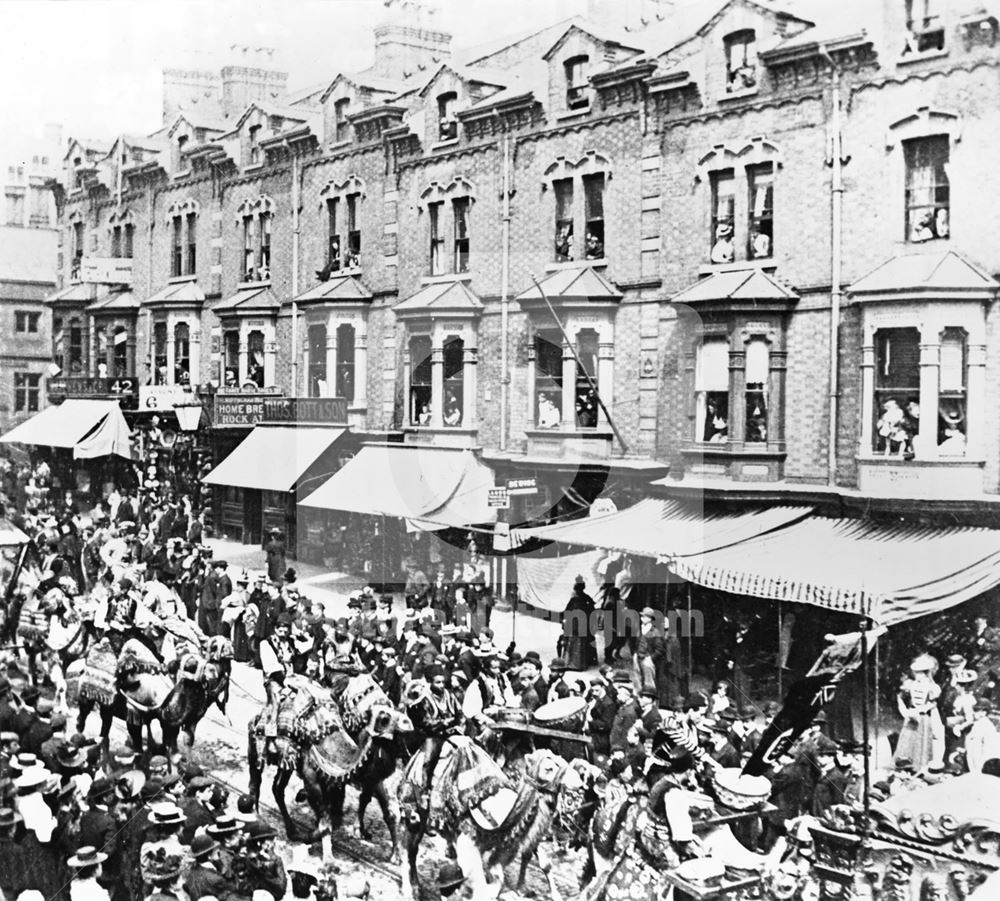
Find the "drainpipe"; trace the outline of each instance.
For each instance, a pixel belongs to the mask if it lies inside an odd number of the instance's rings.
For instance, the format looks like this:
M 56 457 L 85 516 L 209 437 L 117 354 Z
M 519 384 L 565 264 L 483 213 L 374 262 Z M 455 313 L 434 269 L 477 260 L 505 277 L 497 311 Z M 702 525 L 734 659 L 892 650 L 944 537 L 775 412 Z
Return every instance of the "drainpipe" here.
M 509 399 L 510 383 L 509 360 L 509 303 L 511 206 L 510 201 L 511 160 L 509 131 L 505 127 L 503 139 L 502 168 L 502 215 L 501 280 L 501 396 L 500 400 L 501 412 L 499 444 L 501 452 L 506 451 L 508 444 Z
M 291 283 L 292 303 L 291 328 L 291 396 L 297 396 L 298 384 L 298 307 L 296 299 L 299 293 L 299 246 L 300 224 L 300 161 L 297 153 L 292 152 L 292 275 Z M 291 152 L 287 139 L 284 142 L 286 148 Z
M 830 362 L 829 381 L 828 483 L 832 487 L 836 487 L 837 443 L 837 431 L 839 407 L 839 327 L 842 298 L 842 240 L 843 166 L 840 83 L 840 71 L 824 46 L 820 52 L 830 66 L 831 78 L 831 93 L 830 148 L 827 163 L 831 168 L 831 307 L 829 345 Z

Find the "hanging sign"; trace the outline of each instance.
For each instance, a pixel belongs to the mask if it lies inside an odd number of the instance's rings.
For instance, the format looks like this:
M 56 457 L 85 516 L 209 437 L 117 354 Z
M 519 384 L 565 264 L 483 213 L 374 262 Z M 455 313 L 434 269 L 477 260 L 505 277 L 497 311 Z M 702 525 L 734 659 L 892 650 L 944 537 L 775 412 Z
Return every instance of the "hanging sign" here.
M 536 478 L 529 478 L 507 479 L 507 493 L 512 496 L 536 494 L 538 491 Z
M 488 490 L 488 507 L 496 509 L 510 509 L 510 496 L 506 487 L 495 487 Z

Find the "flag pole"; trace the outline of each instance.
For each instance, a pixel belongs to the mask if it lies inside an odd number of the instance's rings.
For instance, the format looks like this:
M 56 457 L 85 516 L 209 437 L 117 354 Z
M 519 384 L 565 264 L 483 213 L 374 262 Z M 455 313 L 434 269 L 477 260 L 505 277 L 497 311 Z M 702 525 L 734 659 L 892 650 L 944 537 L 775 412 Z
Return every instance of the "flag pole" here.
M 871 740 L 870 733 L 869 710 L 869 681 L 870 677 L 868 629 L 869 625 L 867 618 L 862 618 L 860 625 L 862 662 L 862 728 L 863 732 L 864 768 L 863 797 L 864 819 L 862 827 L 862 837 L 867 840 L 870 828 L 871 798 L 871 756 L 874 750 L 874 744 Z

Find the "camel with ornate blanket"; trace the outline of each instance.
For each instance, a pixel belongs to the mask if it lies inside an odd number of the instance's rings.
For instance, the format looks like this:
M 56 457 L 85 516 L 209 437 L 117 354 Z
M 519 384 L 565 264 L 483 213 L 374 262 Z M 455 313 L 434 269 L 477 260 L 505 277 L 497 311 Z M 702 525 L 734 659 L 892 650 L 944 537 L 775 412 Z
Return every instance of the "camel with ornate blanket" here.
M 524 758 L 524 779 L 515 783 L 481 747 L 465 736 L 449 738 L 435 772 L 430 814 L 419 803 L 423 788 L 423 753 L 418 751 L 408 763 L 399 787 L 399 799 L 403 815 L 408 860 L 402 866 L 404 895 L 415 898 L 419 880 L 416 863 L 420 842 L 428 830 L 430 816 L 434 818 L 471 884 L 474 901 L 496 896 L 489 883 L 504 879 L 503 868 L 519 860 L 518 891 L 523 889 L 527 865 L 542 839 L 554 834 L 576 844 L 583 842 L 599 799 L 600 771 L 582 759 L 567 762 L 548 750 L 533 751 Z

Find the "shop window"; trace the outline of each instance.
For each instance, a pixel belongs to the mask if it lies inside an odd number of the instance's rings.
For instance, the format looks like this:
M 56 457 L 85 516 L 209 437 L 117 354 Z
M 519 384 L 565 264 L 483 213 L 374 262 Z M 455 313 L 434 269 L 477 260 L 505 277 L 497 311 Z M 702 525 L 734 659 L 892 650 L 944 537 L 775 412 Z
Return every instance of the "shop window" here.
M 768 428 L 770 352 L 768 343 L 762 339 L 753 339 L 746 345 L 745 360 L 745 419 L 744 440 L 748 443 L 765 443 L 768 437 Z
M 588 74 L 589 56 L 581 55 L 566 61 L 564 65 L 566 85 L 566 105 L 568 109 L 573 110 L 585 109 L 589 106 L 590 100 Z
M 576 423 L 579 428 L 595 428 L 598 423 L 598 401 L 596 392 L 592 386 L 597 384 L 598 334 L 592 329 L 583 329 L 578 333 L 576 346 L 577 358 L 577 372 L 575 390 L 575 407 Z
M 321 324 L 309 325 L 307 337 L 309 360 L 308 372 L 310 397 L 327 397 L 327 379 L 326 356 L 327 330 L 325 325 Z
M 188 385 L 191 381 L 190 352 L 190 326 L 184 322 L 175 324 L 174 333 L 174 384 Z
M 39 408 L 40 382 L 41 378 L 40 374 L 14 372 L 14 412 L 36 412 Z
M 605 176 L 603 172 L 584 176 L 583 181 L 585 208 L 585 259 L 590 260 L 599 260 L 605 257 L 605 227 L 604 208 Z
M 411 337 L 409 343 L 410 366 L 409 407 L 409 420 L 411 425 L 426 426 L 431 425 L 432 413 L 432 384 L 431 337 L 426 335 L 416 335 Z
M 183 273 L 183 220 L 181 216 L 174 216 L 172 222 L 172 252 L 171 257 L 172 261 L 171 270 L 172 277 L 180 277 Z
M 153 345 L 154 385 L 165 385 L 169 383 L 168 372 L 168 340 L 168 327 L 166 322 L 155 322 L 153 329 Z
M 83 371 L 84 348 L 84 338 L 83 327 L 78 321 L 74 320 L 70 325 L 69 334 L 69 367 L 72 374 L 78 375 Z
M 340 143 L 347 142 L 350 138 L 350 123 L 348 119 L 348 112 L 350 104 L 350 98 L 343 98 L 335 102 L 334 107 L 335 130 L 334 137 L 335 143 Z
M 465 273 L 469 271 L 470 261 L 469 217 L 470 211 L 470 201 L 468 197 L 454 199 L 452 203 L 454 223 L 454 271 L 458 273 Z
M 450 427 L 462 426 L 464 397 L 464 368 L 463 364 L 464 348 L 463 340 L 455 336 L 451 336 L 445 340 L 443 351 L 443 372 L 444 388 L 443 425 Z
M 920 334 L 918 328 L 889 328 L 878 330 L 875 334 L 874 414 L 876 418 L 873 450 L 887 455 L 894 454 L 901 456 L 914 453 L 914 442 L 919 431 L 920 409 Z
M 113 346 L 112 359 L 114 370 L 111 375 L 118 378 L 127 377 L 131 375 L 129 370 L 128 355 L 128 341 L 129 337 L 127 328 L 123 326 L 115 326 L 113 333 Z
M 259 143 L 262 125 L 254 125 L 249 128 L 248 133 L 248 158 L 250 166 L 255 166 L 261 163 L 261 149 Z
M 442 274 L 444 270 L 443 256 L 444 250 L 444 236 L 441 230 L 441 215 L 444 205 L 443 201 L 439 201 L 428 204 L 428 218 L 430 234 L 430 272 L 432 276 Z
M 347 246 L 346 267 L 352 269 L 361 267 L 361 234 L 359 220 L 359 210 L 361 197 L 360 193 L 351 193 L 346 196 L 347 226 Z
M 564 178 L 553 181 L 553 189 L 555 200 L 555 253 L 556 261 L 563 262 L 573 259 L 573 201 L 574 187 L 572 178 Z
M 734 261 L 735 175 L 733 169 L 716 171 L 711 174 L 712 213 L 711 228 L 711 249 L 710 258 L 712 263 L 728 263 Z
M 906 174 L 905 206 L 906 210 L 906 237 L 909 242 L 919 243 L 935 239 L 948 239 L 950 232 L 950 192 L 948 175 L 949 155 L 949 135 L 937 135 L 909 140 L 903 143 Z
M 125 258 L 132 259 L 134 254 L 134 233 L 135 229 L 132 224 L 125 224 L 123 232 L 123 254 Z
M 727 338 L 706 338 L 697 349 L 695 376 L 696 408 L 696 440 L 711 443 L 726 443 L 729 439 L 728 427 L 729 415 L 729 342 Z
M 223 359 L 224 371 L 223 382 L 226 387 L 238 388 L 239 380 L 239 331 L 235 329 L 226 329 L 223 335 Z
M 15 311 L 15 332 L 22 334 L 35 334 L 39 332 L 40 313 L 28 311 Z
M 259 330 L 251 330 L 247 337 L 247 350 L 248 354 L 247 367 L 247 381 L 251 382 L 259 388 L 263 388 L 265 383 L 264 370 L 264 357 L 265 345 L 263 332 Z
M 186 275 L 195 275 L 197 258 L 196 255 L 196 214 L 192 212 L 186 216 L 186 237 L 187 241 L 186 250 Z
M 747 171 L 749 194 L 748 246 L 747 259 L 761 259 L 770 258 L 773 254 L 773 240 L 774 168 L 772 162 L 749 167 Z
M 940 0 L 906 0 L 907 34 L 902 54 L 941 51 L 945 49 L 945 29 Z
M 751 29 L 745 29 L 728 35 L 725 39 L 727 73 L 726 90 L 731 93 L 751 90 L 757 87 L 757 61 L 755 31 Z
M 355 397 L 355 328 L 348 324 L 340 324 L 336 332 L 336 373 L 335 396 L 343 398 L 351 403 Z
M 562 349 L 561 341 L 555 333 L 535 336 L 535 386 L 536 394 L 535 425 L 541 429 L 552 429 L 560 427 L 563 385 Z
M 457 92 L 447 92 L 439 96 L 437 101 L 439 126 L 438 135 L 440 141 L 450 141 L 458 138 L 458 122 L 456 114 L 457 98 Z
M 330 198 L 327 202 L 328 223 L 327 268 L 328 272 L 338 271 L 341 267 L 341 250 L 340 239 L 337 231 L 339 198 Z
M 937 433 L 938 455 L 943 456 L 962 456 L 966 453 L 967 378 L 967 343 L 964 329 L 946 329 L 941 337 L 939 360 L 938 422 Z

